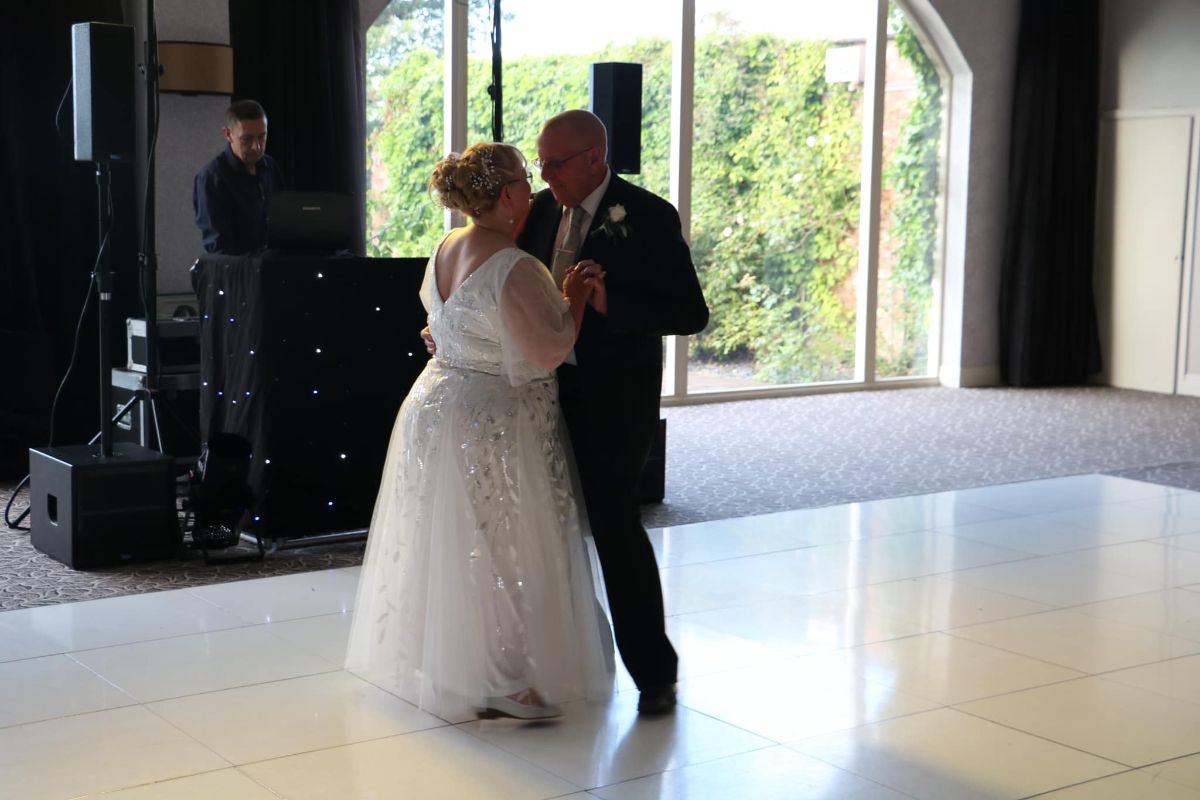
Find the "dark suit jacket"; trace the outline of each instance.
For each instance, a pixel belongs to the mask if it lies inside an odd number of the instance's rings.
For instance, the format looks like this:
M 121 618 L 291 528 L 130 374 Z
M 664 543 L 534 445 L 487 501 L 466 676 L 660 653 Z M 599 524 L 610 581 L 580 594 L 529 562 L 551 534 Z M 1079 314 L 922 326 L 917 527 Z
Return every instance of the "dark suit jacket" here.
M 657 425 L 663 363 L 661 336 L 695 334 L 706 326 L 709 314 L 677 213 L 669 202 L 613 174 L 577 258 L 594 260 L 605 269 L 609 312 L 603 316 L 588 306 L 575 349 L 579 382 L 590 406 L 604 415 L 597 433 L 628 440 L 629 448 L 644 457 Z M 548 189 L 538 193 L 518 244 L 549 265 L 562 210 Z M 618 223 L 612 219 L 614 206 L 624 210 L 624 217 Z

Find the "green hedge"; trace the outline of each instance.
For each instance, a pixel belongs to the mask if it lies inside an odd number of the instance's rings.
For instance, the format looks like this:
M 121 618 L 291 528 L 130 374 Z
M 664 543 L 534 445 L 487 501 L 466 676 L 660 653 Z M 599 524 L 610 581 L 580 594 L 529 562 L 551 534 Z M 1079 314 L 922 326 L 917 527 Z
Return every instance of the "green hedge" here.
M 691 356 L 701 361 L 752 365 L 757 378 L 773 382 L 805 382 L 851 378 L 854 364 L 862 99 L 858 85 L 825 81 L 825 42 L 716 32 L 697 40 L 691 237 L 694 257 L 713 314 L 708 329 L 692 339 Z M 936 223 L 941 90 L 937 72 L 902 19 L 893 16 L 896 46 L 918 75 L 917 97 L 883 177 L 890 210 L 883 247 L 891 249 L 896 302 L 881 300 L 880 314 L 901 346 L 881 348 L 876 365 L 881 374 L 908 374 L 925 369 Z M 442 59 L 439 51 L 417 44 L 386 65 L 372 64 L 369 153 L 374 157 L 372 178 L 385 180 L 387 189 L 368 199 L 369 220 L 376 231 L 368 251 L 381 255 L 425 255 L 442 235 L 442 213 L 429 199 L 425 184 L 433 163 L 442 157 Z M 533 160 L 540 121 L 564 109 L 587 107 L 588 67 L 595 60 L 637 62 L 643 65 L 643 172 L 632 180 L 664 196 L 668 195 L 671 49 L 668 41 L 648 38 L 598 54 L 518 58 L 504 62 L 505 135 Z M 491 139 L 490 63 L 475 59 L 469 67 L 469 141 Z

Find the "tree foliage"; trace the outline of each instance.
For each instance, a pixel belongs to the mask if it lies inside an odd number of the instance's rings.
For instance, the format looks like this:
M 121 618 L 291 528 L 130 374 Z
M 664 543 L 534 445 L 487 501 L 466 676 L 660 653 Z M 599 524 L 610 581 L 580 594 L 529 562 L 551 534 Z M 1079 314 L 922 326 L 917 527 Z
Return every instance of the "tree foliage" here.
M 940 76 L 913 29 L 896 10 L 892 15 L 896 23 L 895 43 L 897 52 L 911 67 L 916 77 L 916 98 L 900 129 L 898 145 L 887 165 L 883 177 L 885 188 L 896 196 L 883 245 L 894 257 L 892 280 L 893 292 L 881 299 L 881 315 L 893 328 L 890 338 L 893 347 L 880 347 L 876 359 L 876 373 L 882 376 L 922 374 L 928 370 L 928 349 L 938 238 L 938 202 L 941 197 L 939 161 L 943 119 L 943 91 Z
M 736 34 L 708 36 L 697 42 L 696 123 L 692 229 L 695 258 L 713 312 L 709 328 L 695 340 L 693 356 L 719 360 L 752 357 L 759 377 L 774 382 L 798 382 L 848 377 L 854 357 L 854 303 L 846 288 L 855 268 L 861 139 L 858 93 L 853 85 L 825 83 L 825 42 Z
M 691 240 L 694 257 L 712 313 L 709 328 L 692 339 L 691 356 L 704 362 L 751 363 L 758 378 L 774 382 L 809 382 L 850 378 L 854 370 L 863 97 L 857 83 L 828 83 L 824 70 L 829 43 L 717 29 L 697 39 Z M 433 164 L 442 156 L 442 61 L 440 43 L 411 31 L 401 58 L 393 52 L 372 79 L 377 118 L 368 141 L 374 191 L 367 207 L 375 233 L 371 253 L 425 256 L 442 236 L 442 213 L 429 198 L 426 183 Z M 918 80 L 917 96 L 883 176 L 889 211 L 885 241 L 892 259 L 891 289 L 879 314 L 899 344 L 879 354 L 880 374 L 912 374 L 925 360 L 935 242 L 941 90 L 936 70 L 901 17 L 896 28 L 896 49 L 912 64 Z M 539 123 L 563 109 L 587 107 L 589 64 L 600 59 L 643 64 L 642 173 L 628 178 L 665 197 L 669 188 L 671 44 L 663 39 L 646 38 L 595 54 L 520 57 L 504 63 L 505 137 L 533 160 Z M 491 139 L 490 62 L 478 58 L 469 64 L 469 141 Z M 409 0 L 407 6 L 426 8 L 430 2 Z

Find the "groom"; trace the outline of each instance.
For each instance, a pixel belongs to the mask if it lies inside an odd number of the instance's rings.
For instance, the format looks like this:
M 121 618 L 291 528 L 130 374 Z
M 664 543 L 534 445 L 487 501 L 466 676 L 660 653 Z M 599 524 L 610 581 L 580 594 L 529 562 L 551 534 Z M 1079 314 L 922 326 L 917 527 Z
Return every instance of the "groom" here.
M 591 112 L 572 109 L 546 121 L 537 140 L 538 167 L 549 188 L 536 195 L 518 245 L 552 267 L 558 282 L 566 265 L 591 259 L 605 272 L 602 291 L 596 292 L 587 308 L 571 362 L 559 368 L 560 397 L 580 475 L 584 499 L 604 575 L 616 641 L 623 660 L 640 691 L 639 713 L 668 713 L 675 704 L 677 656 L 666 634 L 662 591 L 653 550 L 640 518 L 636 488 L 658 425 L 663 364 L 661 336 L 698 333 L 708 322 L 707 308 L 675 208 L 666 201 L 614 175 L 606 164 L 607 136 L 603 122 Z

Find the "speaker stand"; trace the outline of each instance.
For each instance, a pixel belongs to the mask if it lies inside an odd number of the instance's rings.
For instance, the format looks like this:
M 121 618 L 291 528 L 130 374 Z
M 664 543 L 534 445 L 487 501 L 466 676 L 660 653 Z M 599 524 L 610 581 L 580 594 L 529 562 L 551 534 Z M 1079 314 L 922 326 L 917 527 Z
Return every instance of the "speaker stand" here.
M 110 420 L 112 401 L 111 377 L 112 359 L 110 334 L 111 330 L 113 279 L 111 264 L 109 239 L 111 234 L 112 213 L 111 174 L 107 162 L 96 161 L 96 174 L 98 206 L 99 250 L 95 272 L 95 282 L 98 295 L 100 394 L 100 431 L 91 443 L 99 439 L 101 456 L 109 459 L 112 455 L 112 424 Z
M 154 0 L 146 0 L 144 61 L 140 68 L 145 84 L 146 152 L 141 245 L 138 256 L 139 284 L 145 319 L 146 353 L 146 378 L 144 388 L 136 389 L 132 398 L 118 410 L 111 422 L 114 426 L 140 402 L 148 406 L 153 427 L 153 439 L 160 453 L 166 453 L 157 405 L 160 388 L 161 366 L 159 362 L 157 326 L 158 315 L 157 298 L 156 222 L 155 205 L 155 158 L 159 111 L 159 84 L 161 65 L 159 61 Z M 111 371 L 105 376 L 111 383 Z

